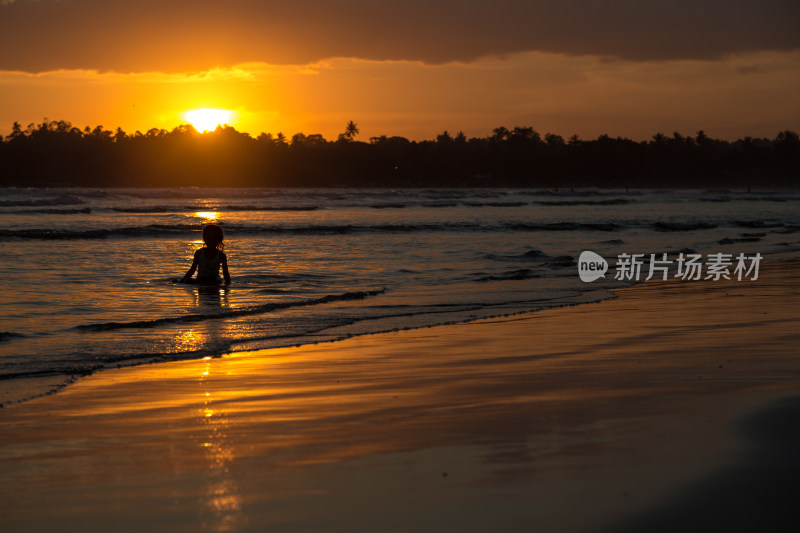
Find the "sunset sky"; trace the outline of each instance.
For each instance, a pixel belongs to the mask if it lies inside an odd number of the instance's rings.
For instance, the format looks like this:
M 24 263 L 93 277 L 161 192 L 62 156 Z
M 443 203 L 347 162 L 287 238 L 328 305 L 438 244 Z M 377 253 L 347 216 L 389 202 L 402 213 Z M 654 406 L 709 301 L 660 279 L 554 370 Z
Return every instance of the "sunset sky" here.
M 121 127 L 130 133 L 155 127 L 170 129 L 186 121 L 185 112 L 199 108 L 230 109 L 232 126 L 247 133 L 320 133 L 333 140 L 350 119 L 360 125 L 359 141 L 382 134 L 429 140 L 445 130 L 486 137 L 496 126 L 533 126 L 537 131 L 593 138 L 603 133 L 643 140 L 658 132 L 692 134 L 702 128 L 709 136 L 731 140 L 748 135 L 773 138 L 782 129 L 800 130 L 800 1 L 793 0 L 624 0 L 603 2 L 595 0 L 369 0 L 307 1 L 203 0 L 0 0 L 0 134 L 8 134 L 14 121 L 68 120 L 77 126 Z

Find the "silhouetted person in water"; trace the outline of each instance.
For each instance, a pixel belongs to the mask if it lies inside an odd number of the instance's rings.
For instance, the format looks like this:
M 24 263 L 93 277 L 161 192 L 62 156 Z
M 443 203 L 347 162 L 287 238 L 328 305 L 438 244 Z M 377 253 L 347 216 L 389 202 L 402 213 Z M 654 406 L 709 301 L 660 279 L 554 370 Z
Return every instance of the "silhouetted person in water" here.
M 224 233 L 221 227 L 215 224 L 209 224 L 203 228 L 203 239 L 205 246 L 195 252 L 191 267 L 180 281 L 181 283 L 204 284 L 220 284 L 219 270 L 221 266 L 225 284 L 230 284 L 230 277 L 227 264 L 227 257 L 224 251 Z M 197 279 L 191 279 L 195 272 L 197 272 Z

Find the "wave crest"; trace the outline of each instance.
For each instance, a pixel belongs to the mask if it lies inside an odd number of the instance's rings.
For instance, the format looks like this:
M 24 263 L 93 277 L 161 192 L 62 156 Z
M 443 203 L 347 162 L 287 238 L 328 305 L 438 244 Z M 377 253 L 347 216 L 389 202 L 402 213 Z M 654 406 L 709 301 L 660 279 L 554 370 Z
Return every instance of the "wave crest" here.
M 75 326 L 73 330 L 92 332 L 128 329 L 154 328 L 162 325 L 201 322 L 207 320 L 233 318 L 260 314 L 283 309 L 324 304 L 337 301 L 358 300 L 385 293 L 386 288 L 375 290 L 351 292 L 340 294 L 328 295 L 321 297 L 288 302 L 276 302 L 234 310 L 226 310 L 213 314 L 191 314 L 174 317 L 165 317 L 149 320 L 126 322 L 113 322 L 90 324 Z

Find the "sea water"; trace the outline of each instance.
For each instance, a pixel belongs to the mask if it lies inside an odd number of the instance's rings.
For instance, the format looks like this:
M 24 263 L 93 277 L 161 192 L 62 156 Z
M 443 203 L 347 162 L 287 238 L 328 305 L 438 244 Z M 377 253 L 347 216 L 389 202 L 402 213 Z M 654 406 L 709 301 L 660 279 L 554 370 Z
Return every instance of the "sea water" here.
M 681 253 L 761 254 L 766 262 L 795 254 L 800 247 L 800 192 L 674 191 L 467 189 L 11 189 L 0 189 L 0 244 L 3 260 L 0 325 L 0 390 L 21 389 L 25 394 L 5 394 L 6 402 L 48 392 L 55 384 L 102 368 L 220 355 L 236 351 L 331 341 L 357 335 L 473 320 L 600 300 L 612 295 L 608 290 L 634 280 L 614 280 L 614 259 L 623 253 L 666 254 L 673 260 Z M 200 287 L 173 283 L 189 268 L 194 251 L 202 246 L 201 227 L 212 222 L 222 225 L 233 283 L 228 287 Z M 578 276 L 576 260 L 587 249 L 609 259 L 611 266 L 605 278 L 586 284 Z M 41 379 L 42 387 L 18 386 Z

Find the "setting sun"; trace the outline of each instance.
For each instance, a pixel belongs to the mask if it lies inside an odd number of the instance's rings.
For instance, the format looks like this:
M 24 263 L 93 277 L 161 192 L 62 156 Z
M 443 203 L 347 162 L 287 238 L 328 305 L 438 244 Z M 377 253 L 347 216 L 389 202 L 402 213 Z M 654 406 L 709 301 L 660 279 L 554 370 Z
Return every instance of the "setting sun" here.
M 215 130 L 217 126 L 224 124 L 231 124 L 232 120 L 234 116 L 234 112 L 229 110 L 221 109 L 202 108 L 184 112 L 184 117 L 198 132 L 211 131 Z

